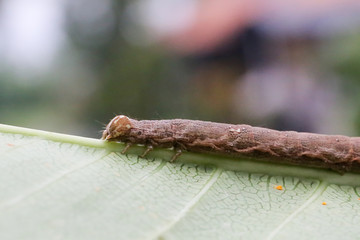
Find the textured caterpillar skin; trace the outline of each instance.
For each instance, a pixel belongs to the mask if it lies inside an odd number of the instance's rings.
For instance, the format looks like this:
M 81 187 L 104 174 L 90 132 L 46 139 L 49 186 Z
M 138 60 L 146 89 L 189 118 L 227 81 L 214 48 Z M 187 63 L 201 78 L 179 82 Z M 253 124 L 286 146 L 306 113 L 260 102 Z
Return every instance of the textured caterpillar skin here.
M 329 168 L 342 173 L 348 171 L 360 172 L 360 137 L 351 137 L 336 135 L 325 135 L 309 133 L 302 133 L 291 131 L 279 131 L 246 125 L 237 125 L 191 120 L 176 119 L 172 120 L 134 120 L 120 114 L 110 121 L 105 130 L 102 138 L 111 141 L 118 141 L 137 144 L 144 144 L 156 147 L 162 147 L 166 148 L 171 147 L 192 152 L 210 153 L 237 157 L 259 159 L 268 161 L 324 168 Z

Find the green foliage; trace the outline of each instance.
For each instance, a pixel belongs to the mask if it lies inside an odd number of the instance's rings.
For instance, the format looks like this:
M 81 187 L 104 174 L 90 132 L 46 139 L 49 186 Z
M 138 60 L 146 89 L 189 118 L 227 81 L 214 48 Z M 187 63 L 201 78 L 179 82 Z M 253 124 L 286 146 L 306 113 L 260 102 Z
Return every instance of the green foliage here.
M 129 155 L 119 154 L 124 144 L 108 143 L 98 140 L 0 125 L 0 239 L 356 239 L 360 233 L 360 225 L 359 175 L 353 174 L 340 175 L 328 171 L 295 167 L 187 153 L 183 155 L 177 163 L 170 163 L 161 159 L 170 159 L 171 150 L 157 150 L 147 159 L 141 159 L 135 155 L 144 149 L 135 146 Z M 277 185 L 283 186 L 283 190 L 276 190 Z

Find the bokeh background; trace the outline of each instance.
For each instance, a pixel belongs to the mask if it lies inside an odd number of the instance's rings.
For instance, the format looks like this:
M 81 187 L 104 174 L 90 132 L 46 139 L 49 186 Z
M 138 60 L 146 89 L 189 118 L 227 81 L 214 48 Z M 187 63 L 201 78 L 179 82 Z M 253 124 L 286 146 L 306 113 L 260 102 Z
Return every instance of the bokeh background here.
M 185 118 L 235 123 L 243 123 L 283 130 L 307 131 L 332 134 L 360 135 L 360 2 L 356 0 L 220 0 L 133 0 L 129 1 L 107 0 L 0 0 L 0 123 L 92 137 L 100 137 L 100 131 L 115 114 L 125 114 L 134 118 L 143 119 Z

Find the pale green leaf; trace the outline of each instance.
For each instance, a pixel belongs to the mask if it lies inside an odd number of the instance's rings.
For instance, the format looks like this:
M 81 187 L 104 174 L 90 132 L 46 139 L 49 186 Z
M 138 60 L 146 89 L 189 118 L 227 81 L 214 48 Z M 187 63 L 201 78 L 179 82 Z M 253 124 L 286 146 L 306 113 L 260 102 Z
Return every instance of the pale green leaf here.
M 109 143 L 99 140 L 0 125 L 0 239 L 167 239 L 357 239 L 360 235 L 360 175 L 353 174 L 340 175 L 330 171 L 273 164 L 188 153 L 182 155 L 177 163 L 168 163 L 173 151 L 165 149 L 155 150 L 146 160 L 136 156 L 144 149 L 138 146 L 132 148 L 128 156 L 120 153 L 124 146 L 120 143 Z M 279 185 L 283 185 L 283 190 L 274 189 Z

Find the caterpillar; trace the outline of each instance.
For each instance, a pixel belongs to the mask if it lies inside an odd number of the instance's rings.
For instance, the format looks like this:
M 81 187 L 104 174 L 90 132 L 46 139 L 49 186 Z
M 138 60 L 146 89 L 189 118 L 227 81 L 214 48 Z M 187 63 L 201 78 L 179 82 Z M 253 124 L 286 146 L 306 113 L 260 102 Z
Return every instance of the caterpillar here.
M 127 144 L 123 151 L 124 154 L 132 144 L 145 144 L 147 148 L 141 156 L 144 157 L 155 147 L 168 148 L 174 147 L 175 151 L 172 161 L 179 157 L 183 151 L 224 155 L 237 158 L 248 158 L 267 161 L 312 167 L 327 168 L 343 173 L 349 171 L 360 172 L 360 137 L 350 137 L 338 135 L 328 135 L 290 131 L 280 131 L 264 128 L 251 126 L 242 124 L 238 125 L 195 120 L 178 119 L 166 120 L 135 120 L 123 115 L 118 115 L 109 122 L 103 132 L 102 139 L 109 141 L 119 141 Z

